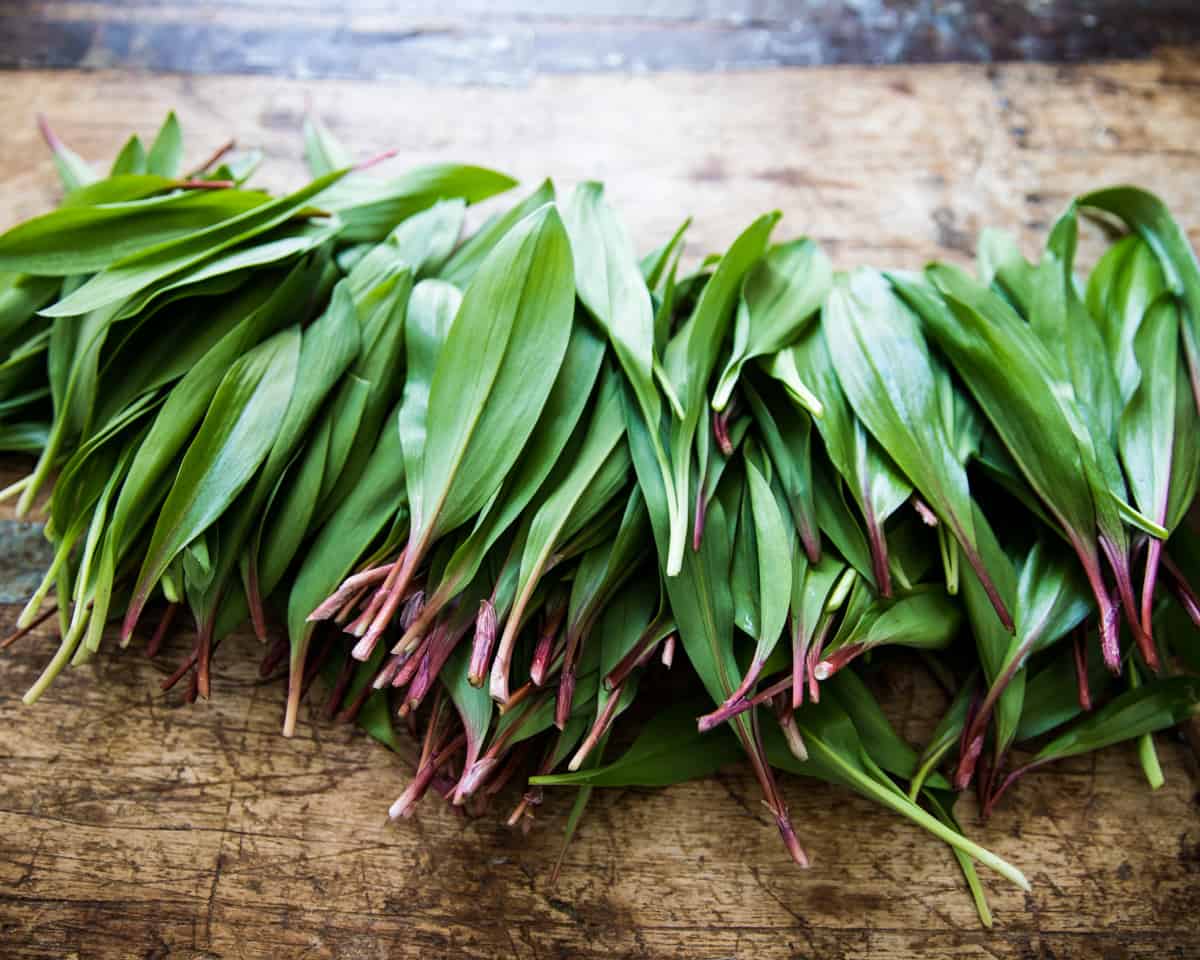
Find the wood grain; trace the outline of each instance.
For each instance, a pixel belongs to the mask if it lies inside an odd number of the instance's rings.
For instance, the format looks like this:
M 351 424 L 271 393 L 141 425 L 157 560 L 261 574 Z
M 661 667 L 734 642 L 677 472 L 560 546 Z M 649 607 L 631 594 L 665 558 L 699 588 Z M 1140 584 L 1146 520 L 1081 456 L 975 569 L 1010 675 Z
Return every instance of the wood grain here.
M 257 678 L 255 641 L 238 637 L 219 651 L 212 702 L 186 707 L 157 684 L 190 643 L 180 636 L 158 663 L 110 648 L 91 665 L 68 672 L 32 710 L 18 700 L 49 654 L 53 638 L 41 631 L 0 656 L 0 956 L 18 958 L 498 957 L 867 958 L 937 957 L 1200 957 L 1200 841 L 1195 774 L 1183 745 L 1163 737 L 1164 789 L 1149 793 L 1130 749 L 1058 764 L 1018 786 L 987 825 L 964 803 L 967 832 L 1026 870 L 1035 887 L 1028 897 L 986 876 L 998 927 L 981 930 L 949 852 L 924 834 L 843 791 L 790 778 L 784 789 L 815 866 L 807 872 L 791 867 L 760 807 L 753 779 L 740 770 L 665 791 L 600 793 L 569 853 L 557 888 L 548 882 L 569 797 L 551 792 L 530 837 L 426 805 L 413 822 L 388 827 L 383 813 L 407 780 L 407 762 L 350 730 L 307 717 L 294 741 L 280 738 L 282 687 Z M 269 180 L 280 185 L 300 179 L 298 126 L 307 99 L 362 154 L 398 146 L 401 164 L 454 158 L 492 163 L 530 180 L 552 171 L 566 183 L 587 176 L 608 179 L 643 248 L 659 242 L 685 211 L 696 215 L 691 254 L 717 248 L 762 209 L 782 208 L 786 230 L 816 235 L 843 265 L 866 262 L 915 267 L 932 256 L 964 261 L 982 224 L 1010 225 L 1030 250 L 1067 197 L 1085 186 L 1130 179 L 1159 191 L 1199 242 L 1200 57 L 1178 53 L 1145 63 L 1072 68 L 1030 66 L 851 69 L 711 76 L 553 77 L 521 91 L 235 79 L 27 73 L 4 75 L 0 107 L 8 122 L 0 159 L 0 226 L 44 209 L 53 201 L 53 174 L 33 131 L 33 111 L 43 109 L 84 156 L 109 157 L 130 127 L 149 133 L 167 106 L 178 108 L 197 159 L 231 133 L 267 151 Z M 920 737 L 943 703 L 902 670 L 884 677 L 889 706 L 911 740 Z M 13 607 L 0 607 L 0 631 L 16 618 Z

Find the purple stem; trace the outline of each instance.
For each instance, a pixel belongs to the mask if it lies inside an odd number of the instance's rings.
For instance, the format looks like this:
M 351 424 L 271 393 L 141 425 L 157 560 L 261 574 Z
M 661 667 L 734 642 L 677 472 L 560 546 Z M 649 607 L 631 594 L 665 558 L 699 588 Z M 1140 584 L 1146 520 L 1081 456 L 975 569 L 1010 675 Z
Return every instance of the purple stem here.
M 152 659 L 158 655 L 166 635 L 179 608 L 180 603 L 169 603 L 166 608 L 146 648 L 146 656 Z

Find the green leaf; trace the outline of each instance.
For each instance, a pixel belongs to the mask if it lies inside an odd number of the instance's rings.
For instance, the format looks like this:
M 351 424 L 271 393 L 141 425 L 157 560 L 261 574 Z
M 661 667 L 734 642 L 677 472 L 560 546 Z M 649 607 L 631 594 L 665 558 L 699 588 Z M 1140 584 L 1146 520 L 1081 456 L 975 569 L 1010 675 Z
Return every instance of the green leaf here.
M 576 188 L 563 214 L 576 266 L 576 284 L 579 298 L 606 334 L 638 400 L 643 417 L 653 430 L 660 422 L 661 402 L 654 381 L 654 318 L 650 295 L 636 261 L 633 245 L 624 225 L 604 198 L 602 184 L 587 181 Z
M 314 113 L 306 113 L 304 123 L 305 159 L 311 176 L 316 178 L 350 166 L 353 161 L 348 151 L 333 135 Z
M 97 180 L 98 176 L 88 163 L 63 143 L 49 126 L 45 117 L 38 114 L 38 124 L 44 139 L 51 150 L 56 169 L 65 192 L 69 194 Z
M 455 251 L 441 269 L 438 275 L 443 280 L 465 289 L 486 257 L 507 233 L 518 223 L 534 212 L 555 200 L 555 193 L 552 182 L 545 179 L 533 193 L 501 215 L 491 218 Z
M 725 409 L 745 363 L 752 359 L 773 354 L 794 340 L 825 300 L 832 282 L 832 268 L 827 257 L 813 241 L 803 238 L 772 247 L 745 277 L 738 309 L 731 356 L 718 382 L 712 401 L 713 410 Z M 805 404 L 813 415 L 819 417 L 822 411 L 818 399 L 809 395 Z
M 362 332 L 362 348 L 351 372 L 355 380 L 344 380 L 334 404 L 338 407 L 361 407 L 356 416 L 357 429 L 336 429 L 331 439 L 319 497 L 320 508 L 317 515 L 322 521 L 348 494 L 364 469 L 380 431 L 392 426 L 385 416 L 399 398 L 402 390 L 404 334 L 413 280 L 412 270 L 398 258 L 383 269 L 372 272 L 360 264 L 348 277 Z M 359 396 L 362 387 L 360 381 L 366 383 L 366 399 Z M 370 275 L 360 274 L 360 268 Z
M 1196 678 L 1183 676 L 1154 680 L 1120 694 L 1104 707 L 1089 714 L 1069 730 L 1045 745 L 1035 756 L 1032 763 L 1039 764 L 1094 751 L 1110 745 L 1173 726 L 1196 714 L 1200 699 L 1200 682 Z
M 736 739 L 720 729 L 708 734 L 697 733 L 695 718 L 701 707 L 694 702 L 684 702 L 672 706 L 651 720 L 626 753 L 616 761 L 591 769 L 532 777 L 530 785 L 586 785 L 603 787 L 666 786 L 710 775 L 737 760 L 741 752 Z
M 570 251 L 562 221 L 549 205 L 518 224 L 489 255 L 466 292 L 436 366 L 430 389 L 428 435 L 436 439 L 425 449 L 421 485 L 424 514 L 413 518 L 416 535 L 427 538 L 455 528 L 479 510 L 517 459 L 546 400 L 566 350 L 571 328 L 573 287 Z
M 169 241 L 187 237 L 262 206 L 270 198 L 256 191 L 228 190 L 201 190 L 171 193 L 164 196 L 95 205 L 69 205 L 18 224 L 0 236 L 0 269 L 57 277 L 97 272 L 128 256 Z
M 150 517 L 147 512 L 166 495 L 166 473 L 204 416 L 219 385 L 233 364 L 255 345 L 289 322 L 295 322 L 303 313 L 311 289 L 313 261 L 302 261 L 260 306 L 252 310 L 189 370 L 170 393 L 136 455 L 113 512 L 112 528 L 119 544 L 118 553 L 123 555 Z
M 344 242 L 353 243 L 382 240 L 402 221 L 442 200 L 460 198 L 469 204 L 479 202 L 513 187 L 517 182 L 505 175 L 482 167 L 451 164 L 438 164 L 412 169 L 399 177 L 387 181 L 358 173 L 330 187 L 327 174 L 318 181 L 329 188 L 314 198 L 316 204 L 337 214 L 344 225 L 341 237 Z
M 691 489 L 691 453 L 707 389 L 743 278 L 766 251 L 770 234 L 779 217 L 777 212 L 759 218 L 741 234 L 722 258 L 715 272 L 705 286 L 691 315 L 667 345 L 663 358 L 663 368 L 683 410 L 683 419 L 671 422 L 670 456 L 674 480 L 665 492 L 671 505 L 670 537 L 667 546 L 666 574 L 670 578 L 676 576 L 682 567 Z M 653 432 L 656 424 L 650 423 L 647 428 Z
M 506 479 L 503 486 L 481 511 L 472 531 L 456 549 L 439 578 L 436 590 L 427 596 L 426 615 L 413 624 L 402 642 L 407 645 L 426 625 L 428 620 L 470 582 L 487 553 L 503 533 L 508 530 L 546 481 L 583 414 L 604 357 L 604 342 L 586 323 L 576 323 L 573 327 L 564 360 L 525 451 Z
M 841 708 L 850 718 L 867 753 L 887 772 L 907 780 L 913 780 L 918 770 L 918 756 L 915 750 L 897 734 L 870 689 L 853 669 L 841 671 L 829 679 L 827 687 Z M 949 782 L 936 773 L 926 780 L 932 789 L 951 790 Z
M 424 449 L 417 510 L 413 510 L 411 537 L 392 590 L 401 594 L 433 542 L 471 519 L 499 489 L 523 450 L 545 405 L 566 352 L 572 325 L 574 290 L 571 256 L 566 232 L 555 209 L 548 205 L 520 222 L 489 254 L 468 288 L 438 358 L 430 386 L 426 435 L 431 439 Z M 377 618 L 355 649 L 359 657 L 370 651 L 384 627 Z
M 416 276 L 436 275 L 453 250 L 458 240 L 466 214 L 466 202 L 458 198 L 436 202 L 431 207 L 405 219 L 388 237 L 387 243 L 396 248 L 400 255 L 410 266 Z
M 314 625 L 308 621 L 309 615 L 344 579 L 367 548 L 404 507 L 405 483 L 403 460 L 398 431 L 385 429 L 380 435 L 360 478 L 318 532 L 305 554 L 293 581 L 288 598 L 287 619 L 293 662 L 303 662 Z M 289 700 L 289 712 L 285 724 L 285 735 L 290 736 L 294 729 L 297 713 Z
M 148 152 L 146 159 L 147 171 L 151 174 L 167 177 L 179 177 L 183 155 L 183 146 L 182 133 L 174 112 L 169 111 Z
M 237 244 L 246 242 L 284 223 L 304 210 L 315 196 L 344 175 L 344 171 L 339 171 L 315 181 L 291 195 L 266 202 L 208 227 L 178 238 L 159 243 L 118 259 L 93 276 L 79 289 L 43 312 L 46 316 L 75 316 L 114 302 L 126 299 L 158 282 L 200 265 L 207 259 Z
M 1134 349 L 1139 371 L 1145 370 L 1120 417 L 1119 442 L 1122 461 L 1134 500 L 1140 510 L 1160 525 L 1165 522 L 1171 483 L 1176 391 L 1177 351 L 1179 336 L 1179 318 L 1175 304 L 1161 299 L 1148 309 L 1134 338 Z
M 1127 235 L 1108 249 L 1090 275 L 1087 288 L 1087 306 L 1101 328 L 1119 386 L 1122 403 L 1127 404 L 1141 380 L 1141 368 L 1135 352 L 1135 340 L 1144 318 L 1151 305 L 1166 288 L 1165 277 L 1150 247 L 1135 235 Z
M 674 271 L 669 266 L 678 262 L 678 257 L 682 250 L 686 233 L 692 223 L 689 216 L 680 225 L 668 241 L 641 259 L 639 267 L 648 288 L 653 291 L 657 291 Z M 672 277 L 669 284 L 673 284 Z
M 930 833 L 1024 889 L 1029 890 L 1028 882 L 1020 871 L 935 818 L 906 797 L 868 756 L 850 718 L 830 700 L 809 704 L 796 714 L 796 722 L 808 750 L 809 760 L 799 761 L 785 746 L 782 736 L 775 731 L 767 740 L 768 754 L 773 765 L 802 776 L 811 776 L 848 787 L 909 819 Z
M 1116 615 L 1100 567 L 1097 518 L 1090 478 L 1101 474 L 1089 451 L 1071 438 L 1077 438 L 1078 413 L 1072 410 L 1066 373 L 1061 362 L 998 295 L 980 287 L 956 269 L 937 265 L 926 271 L 944 300 L 927 286 L 896 275 L 892 281 L 921 315 L 925 325 L 970 390 L 1028 484 L 1063 531 L 1081 559 L 1107 631 L 1102 641 L 1111 666 L 1117 663 Z
M 224 513 L 220 527 L 221 549 L 212 585 L 192 608 L 202 629 L 215 618 L 228 578 L 237 567 L 245 546 L 255 530 L 261 528 L 280 483 L 309 436 L 314 421 L 332 390 L 354 359 L 361 346 L 359 326 L 347 285 L 344 281 L 335 288 L 331 303 L 322 316 L 303 331 L 297 367 L 298 372 L 288 405 L 266 459 L 246 493 Z M 285 549 L 288 562 L 311 517 L 311 501 L 307 508 L 299 508 L 288 518 L 293 528 L 272 539 L 265 578 L 260 576 L 261 589 L 269 595 L 283 571 L 276 559 L 277 551 Z
M 986 588 L 1002 624 L 1011 629 L 1012 616 L 995 590 L 979 556 L 975 537 L 971 496 L 964 466 L 955 457 L 954 446 L 938 413 L 936 382 L 928 350 L 914 315 L 893 293 L 881 275 L 861 269 L 834 286 L 824 309 L 822 325 L 838 377 L 854 411 L 954 535 Z
M 113 177 L 134 174 L 138 175 L 147 173 L 147 155 L 141 141 L 136 135 L 132 135 L 126 142 L 115 159 L 108 176 Z
M 239 359 L 223 378 L 197 434 L 184 457 L 175 480 L 158 515 L 147 553 L 142 563 L 122 633 L 129 637 L 150 591 L 179 552 L 221 515 L 263 462 L 286 411 L 296 378 L 301 342 L 299 330 L 291 329 L 276 335 Z
M 404 390 L 398 421 L 401 445 L 404 452 L 405 472 L 409 480 L 409 508 L 417 515 L 422 514 L 421 490 L 417 480 L 421 476 L 422 454 L 427 440 L 425 430 L 431 381 L 439 353 L 463 298 L 457 288 L 442 281 L 425 280 L 415 286 L 411 295 L 404 325 L 406 364 Z
M 950 751 L 959 745 L 976 690 L 979 669 L 974 669 L 958 689 L 952 701 L 929 739 L 920 756 L 915 773 L 911 780 L 908 797 L 915 802 L 928 778 Z
M 808 559 L 815 563 L 821 556 L 820 534 L 816 517 L 811 460 L 811 419 L 804 411 L 793 409 L 790 405 L 778 402 L 775 392 L 765 389 L 761 392 L 747 379 L 742 381 L 742 388 L 754 418 L 757 436 L 764 447 L 786 498 L 792 521 L 803 543 Z
M 957 634 L 961 621 L 960 607 L 949 598 L 942 586 L 920 585 L 907 594 L 894 599 L 869 598 L 870 589 L 860 580 L 855 584 L 849 608 L 833 640 L 824 648 L 822 661 L 814 669 L 815 676 L 820 680 L 832 675 L 846 662 L 877 646 L 891 644 L 929 650 L 946 648 Z
M 650 535 L 648 516 L 640 490 L 635 485 L 630 492 L 615 535 L 612 539 L 591 548 L 582 557 L 571 584 L 566 621 L 567 645 L 581 642 L 589 633 L 616 590 L 639 570 L 643 560 L 654 547 L 646 545 Z
M 1128 228 L 1138 233 L 1155 252 L 1171 291 L 1184 302 L 1185 312 L 1182 323 L 1182 334 L 1194 399 L 1200 410 L 1200 265 L 1186 235 L 1174 220 L 1161 200 L 1149 192 L 1130 186 L 1117 186 L 1079 196 L 1076 202 L 1080 208 L 1100 210 L 1120 218 Z
M 552 477 L 547 495 L 532 516 L 522 555 L 516 597 L 499 643 L 493 665 L 490 688 L 493 698 L 503 703 L 508 699 L 508 683 L 512 655 L 522 616 L 542 575 L 551 561 L 552 554 L 625 485 L 629 466 L 628 451 L 622 442 L 625 430 L 619 375 L 610 369 L 602 377 L 592 415 L 582 442 L 557 482 Z
M 747 485 L 755 538 L 759 594 L 757 603 L 758 617 L 758 632 L 752 663 L 747 675 L 756 674 L 774 649 L 783 631 L 789 609 L 792 578 L 791 559 L 792 551 L 783 518 L 773 492 L 751 457 L 745 457 Z
M 1084 712 L 1079 699 L 1079 688 L 1072 644 L 1060 644 L 1040 668 L 1033 670 L 1026 685 L 1020 721 L 1015 738 L 1018 743 L 1038 737 L 1068 722 Z M 1100 658 L 1090 657 L 1087 669 L 1088 685 L 1092 698 L 1102 697 L 1116 680 Z
M 822 323 L 806 329 L 792 346 L 768 359 L 764 365 L 769 374 L 783 383 L 796 404 L 802 402 L 796 397 L 797 381 L 807 383 L 822 406 L 822 416 L 814 421 L 830 460 L 844 481 L 867 525 L 867 538 L 863 546 L 870 550 L 870 561 L 866 571 L 884 594 L 891 594 L 887 541 L 884 532 L 884 524 L 911 495 L 912 486 L 855 414 L 839 380 L 828 346 L 824 317 Z M 836 521 L 841 540 L 838 545 L 850 559 L 856 559 L 846 549 L 846 541 L 854 532 L 840 516 Z

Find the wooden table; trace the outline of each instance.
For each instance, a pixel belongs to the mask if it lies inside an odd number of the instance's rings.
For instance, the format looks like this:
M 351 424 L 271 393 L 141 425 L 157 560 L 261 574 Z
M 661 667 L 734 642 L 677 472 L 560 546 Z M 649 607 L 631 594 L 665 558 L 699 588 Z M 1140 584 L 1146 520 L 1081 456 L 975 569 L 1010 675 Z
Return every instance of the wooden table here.
M 985 875 L 998 925 L 982 930 L 948 850 L 912 827 L 841 790 L 792 779 L 783 786 L 814 866 L 806 872 L 791 866 L 744 770 L 659 792 L 634 790 L 597 795 L 555 886 L 548 883 L 569 796 L 551 793 L 531 836 L 514 835 L 490 819 L 466 822 L 431 804 L 413 821 L 389 827 L 383 813 L 409 777 L 409 764 L 350 730 L 306 717 L 295 740 L 280 738 L 282 685 L 257 679 L 255 641 L 237 638 L 219 652 L 212 702 L 186 707 L 156 683 L 190 642 L 182 637 L 154 664 L 132 647 L 65 674 L 34 709 L 19 702 L 54 643 L 43 631 L 0 655 L 0 955 L 6 958 L 511 957 L 849 958 L 954 957 L 1200 957 L 1200 824 L 1194 762 L 1181 742 L 1160 738 L 1167 785 L 1151 795 L 1128 748 L 1061 764 L 1023 782 L 984 826 L 964 803 L 967 831 L 1026 871 L 1035 888 L 1028 896 Z M 1012 227 L 1031 251 L 1070 194 L 1105 182 L 1134 181 L 1160 192 L 1200 244 L 1200 56 L 1194 50 L 1104 66 L 962 66 L 819 69 L 700 75 L 540 77 L 524 88 L 444 88 L 401 79 L 382 84 L 181 76 L 140 79 L 117 73 L 7 73 L 0 84 L 0 225 L 43 210 L 54 200 L 53 176 L 32 124 L 40 109 L 84 156 L 110 156 L 130 127 L 149 134 L 168 106 L 180 112 L 196 159 L 231 134 L 266 151 L 268 179 L 278 185 L 301 178 L 299 126 L 307 99 L 361 155 L 396 147 L 400 165 L 453 158 L 494 164 L 530 181 L 552 171 L 565 184 L 583 177 L 605 178 L 643 248 L 661 241 L 685 212 L 696 216 L 690 252 L 718 249 L 759 211 L 784 210 L 783 232 L 815 235 L 842 266 L 865 262 L 916 267 L 932 256 L 965 262 L 983 224 Z M 888 697 L 906 735 L 916 739 L 942 705 L 895 675 Z M 0 631 L 16 619 L 12 603 L 0 609 Z

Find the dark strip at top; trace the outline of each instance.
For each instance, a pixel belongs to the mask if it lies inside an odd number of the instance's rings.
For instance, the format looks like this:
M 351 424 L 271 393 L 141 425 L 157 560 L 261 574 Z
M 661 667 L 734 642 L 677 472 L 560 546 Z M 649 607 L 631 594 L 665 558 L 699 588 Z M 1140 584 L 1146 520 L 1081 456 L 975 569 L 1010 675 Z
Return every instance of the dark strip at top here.
M 401 14 L 387 0 L 353 0 L 335 5 L 315 0 L 89 0 L 11 0 L 0 5 L 0 68 L 128 68 L 181 73 L 275 74 L 303 78 L 335 77 L 366 80 L 408 76 L 435 82 L 521 84 L 538 74 L 590 72 L 682 70 L 700 71 L 810 65 L 1024 60 L 1061 62 L 1147 56 L 1158 46 L 1200 44 L 1200 5 L 1194 0 L 1040 0 L 942 3 L 931 0 L 860 0 L 826 3 L 809 0 L 603 0 L 587 4 L 562 0 L 452 0 L 404 4 Z

